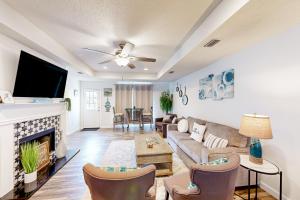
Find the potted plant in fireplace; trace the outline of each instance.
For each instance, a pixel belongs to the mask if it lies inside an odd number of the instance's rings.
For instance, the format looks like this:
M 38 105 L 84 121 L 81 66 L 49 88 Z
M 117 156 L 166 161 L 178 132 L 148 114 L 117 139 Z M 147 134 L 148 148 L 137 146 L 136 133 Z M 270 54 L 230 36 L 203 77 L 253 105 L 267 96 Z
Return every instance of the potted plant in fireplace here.
M 29 183 L 34 182 L 37 178 L 38 156 L 39 158 L 38 151 L 38 143 L 36 142 L 29 142 L 27 143 L 26 143 L 21 146 L 21 162 L 25 173 L 24 182 L 25 183 Z

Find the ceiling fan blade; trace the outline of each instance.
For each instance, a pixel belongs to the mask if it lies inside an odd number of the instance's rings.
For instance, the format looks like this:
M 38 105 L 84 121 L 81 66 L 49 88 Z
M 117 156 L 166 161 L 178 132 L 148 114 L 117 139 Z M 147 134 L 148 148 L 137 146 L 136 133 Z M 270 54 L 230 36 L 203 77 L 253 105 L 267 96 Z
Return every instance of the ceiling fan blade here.
M 108 55 L 115 56 L 115 54 L 113 54 L 99 50 L 92 49 L 88 48 L 82 48 L 85 50 L 91 51 L 99 53 L 107 54 Z
M 97 64 L 103 64 L 108 63 L 114 60 L 115 59 L 108 59 L 110 60 L 106 60 L 99 63 Z
M 121 53 L 119 54 L 123 57 L 127 57 L 131 51 L 132 51 L 135 46 L 134 44 L 127 42 L 122 49 Z
M 156 59 L 154 58 L 140 57 L 130 56 L 132 57 L 128 57 L 131 59 L 135 61 L 150 62 L 156 62 Z
M 130 63 L 127 65 L 130 69 L 135 69 L 136 67 L 134 64 Z

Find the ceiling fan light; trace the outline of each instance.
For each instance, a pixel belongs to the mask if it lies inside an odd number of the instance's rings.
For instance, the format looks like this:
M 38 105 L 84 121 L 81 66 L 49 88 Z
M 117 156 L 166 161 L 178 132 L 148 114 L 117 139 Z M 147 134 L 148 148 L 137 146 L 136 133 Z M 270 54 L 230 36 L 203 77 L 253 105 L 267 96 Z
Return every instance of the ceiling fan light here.
M 128 65 L 129 61 L 129 59 L 121 57 L 119 57 L 115 59 L 115 62 L 120 66 L 124 66 Z

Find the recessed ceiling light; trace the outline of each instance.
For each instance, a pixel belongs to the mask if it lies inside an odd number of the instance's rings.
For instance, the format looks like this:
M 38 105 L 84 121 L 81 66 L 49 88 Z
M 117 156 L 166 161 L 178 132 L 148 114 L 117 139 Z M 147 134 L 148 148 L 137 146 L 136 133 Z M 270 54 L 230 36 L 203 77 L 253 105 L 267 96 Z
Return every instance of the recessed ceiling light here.
M 148 68 L 144 68 L 144 71 L 148 71 L 149 69 Z
M 107 68 L 107 66 L 105 66 L 102 68 L 106 70 Z

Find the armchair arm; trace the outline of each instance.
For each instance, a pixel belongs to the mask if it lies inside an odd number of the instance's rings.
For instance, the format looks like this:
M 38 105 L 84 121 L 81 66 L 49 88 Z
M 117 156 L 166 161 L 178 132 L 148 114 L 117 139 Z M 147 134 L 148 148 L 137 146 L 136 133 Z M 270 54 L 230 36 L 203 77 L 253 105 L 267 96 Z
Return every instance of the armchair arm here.
M 223 148 L 218 148 L 208 149 L 207 151 L 208 159 L 209 161 L 217 159 L 223 157 L 227 156 L 233 153 L 242 154 L 249 154 L 249 148 L 247 147 L 243 148 L 233 147 L 227 147 Z
M 168 124 L 167 127 L 167 131 L 172 131 L 173 130 L 177 131 L 178 129 L 177 130 L 178 126 L 177 124 Z
M 174 185 L 173 190 L 172 189 L 173 196 L 177 195 L 184 196 L 193 195 L 200 194 L 200 189 L 196 188 L 197 189 L 189 189 L 181 187 L 177 185 Z
M 155 118 L 155 122 L 162 122 L 163 120 L 163 118 Z
M 182 198 L 182 197 L 186 197 L 187 198 L 183 198 L 183 199 L 188 199 L 188 196 L 193 195 L 198 195 L 200 194 L 200 190 L 199 188 L 193 189 L 189 189 L 181 187 L 177 185 L 174 185 L 172 192 L 172 196 L 176 199 L 182 199 Z

